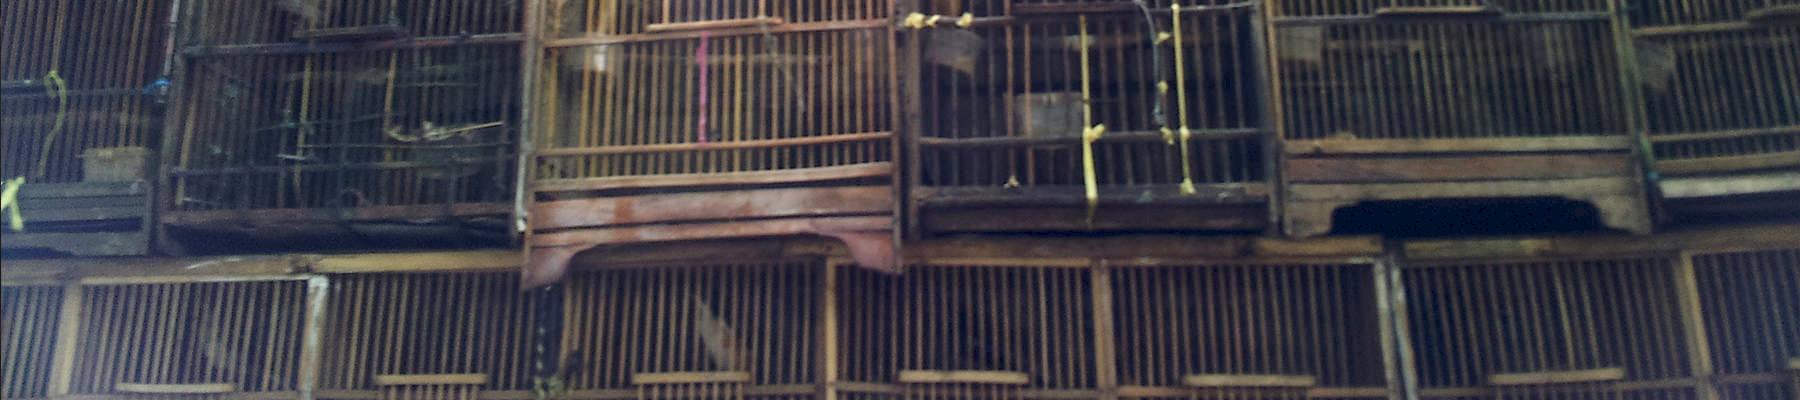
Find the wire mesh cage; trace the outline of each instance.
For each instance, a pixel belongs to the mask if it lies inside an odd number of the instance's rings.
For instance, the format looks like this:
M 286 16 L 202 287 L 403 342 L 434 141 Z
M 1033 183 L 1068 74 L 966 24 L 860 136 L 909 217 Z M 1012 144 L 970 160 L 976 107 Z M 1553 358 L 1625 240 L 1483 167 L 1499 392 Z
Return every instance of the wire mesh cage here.
M 1777 249 L 1773 250 L 1704 253 L 1691 256 L 1714 373 L 1723 376 L 1785 375 L 1791 373 L 1789 361 L 1800 356 L 1800 297 L 1800 249 Z M 1735 380 L 1719 385 L 1717 390 L 1725 398 L 1780 398 L 1788 388 L 1777 380 L 1761 384 Z
M 1581 396 L 1611 396 L 1611 384 L 1594 386 L 1593 381 L 1641 382 L 1690 376 L 1671 260 L 1665 257 L 1611 258 L 1518 261 L 1430 262 L 1409 263 L 1401 275 L 1406 298 L 1405 310 L 1420 391 L 1430 398 L 1456 398 L 1456 392 L 1493 390 L 1506 398 L 1594 398 Z M 1629 395 L 1662 398 L 1670 394 L 1649 391 Z
M 570 390 L 636 389 L 641 398 L 745 398 L 748 389 L 765 396 L 764 389 L 784 385 L 809 385 L 822 381 L 819 372 L 823 266 L 814 260 L 702 264 L 607 266 L 573 272 L 564 288 L 563 375 Z
M 1638 73 L 1643 94 L 1647 130 L 1659 173 L 1674 176 L 1773 171 L 1800 165 L 1800 100 L 1800 74 L 1789 67 L 1800 53 L 1800 29 L 1787 22 L 1800 15 L 1800 3 L 1778 1 L 1669 1 L 1635 2 L 1631 14 Z
M 1120 205 L 1148 196 L 1159 202 L 1196 201 L 1218 205 L 1261 203 L 1264 192 L 1263 138 L 1267 132 L 1262 105 L 1254 2 L 1182 1 L 1176 9 L 1167 1 L 1141 8 L 1132 2 L 941 2 L 928 2 L 927 13 L 949 17 L 969 15 L 968 26 L 949 26 L 912 31 L 921 48 L 919 93 L 923 117 L 920 121 L 918 183 L 928 230 L 989 229 L 955 224 L 965 216 L 945 210 L 935 219 L 931 208 L 992 207 L 1030 203 L 1080 204 L 1087 186 L 1095 187 L 1093 203 Z M 1104 125 L 1104 132 L 1091 141 L 1083 134 Z M 1254 220 L 1240 229 L 1259 227 L 1262 219 Z M 1031 224 L 1033 219 L 1013 219 L 1014 224 Z
M 1172 389 L 1189 399 L 1259 398 L 1264 399 L 1305 399 L 1311 387 L 1365 388 L 1383 392 L 1388 384 L 1380 356 L 1383 350 L 1378 304 L 1385 295 L 1377 292 L 1371 265 L 1281 264 L 1226 265 L 1182 265 L 1147 267 L 1116 267 L 1112 269 L 1119 381 L 1121 385 Z
M 992 390 L 972 390 L 968 394 L 986 396 L 1026 389 L 1094 389 L 1096 384 L 1094 334 L 1095 311 L 1088 269 L 1021 265 L 992 267 L 934 265 L 910 267 L 904 276 L 893 277 L 870 271 L 845 270 L 838 291 L 842 304 L 840 364 L 845 382 L 897 382 L 909 371 L 925 371 L 940 374 L 956 371 L 1016 375 L 1028 382 L 959 381 L 915 382 L 936 389 L 989 385 Z
M 530 349 L 530 324 L 536 311 L 518 291 L 518 274 L 505 272 L 405 274 L 364 274 L 332 276 L 323 338 L 322 364 L 319 377 L 320 398 L 341 398 L 377 391 L 391 395 L 431 392 L 438 397 L 471 398 L 473 393 L 489 391 L 522 391 L 528 388 Z
M 216 396 L 239 392 L 252 393 L 293 392 L 298 389 L 303 326 L 307 310 L 307 283 L 300 281 L 104 285 L 85 287 L 70 393 L 82 394 L 149 394 L 172 391 L 191 397 Z
M 401 222 L 409 228 L 450 228 L 460 233 L 493 233 L 514 199 L 521 88 L 520 51 L 523 11 L 520 3 L 495 0 L 286 0 L 263 2 L 200 0 L 183 6 L 178 51 L 187 56 L 179 66 L 165 159 L 162 223 L 182 228 L 175 239 L 194 239 L 186 235 L 230 231 L 230 225 L 265 226 L 279 224 L 292 228 L 272 235 L 302 235 L 369 222 Z M 388 232 L 352 234 L 360 238 L 387 238 Z
M 0 288 L 0 337 L 0 357 L 4 362 L 0 367 L 0 393 L 10 399 L 24 399 L 47 398 L 56 332 L 60 321 L 63 290 L 58 286 L 5 286 Z

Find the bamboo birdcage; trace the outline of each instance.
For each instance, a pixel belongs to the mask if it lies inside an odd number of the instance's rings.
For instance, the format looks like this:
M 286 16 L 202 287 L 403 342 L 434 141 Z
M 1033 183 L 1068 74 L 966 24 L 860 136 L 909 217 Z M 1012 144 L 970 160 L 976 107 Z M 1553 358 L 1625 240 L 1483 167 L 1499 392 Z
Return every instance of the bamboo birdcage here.
M 928 233 L 1049 230 L 1257 230 L 1267 222 L 1264 143 L 1266 137 L 1255 19 L 1256 2 L 1202 1 L 1158 1 L 1144 9 L 1129 1 L 930 1 L 925 12 L 945 17 L 939 27 L 908 32 L 921 46 L 919 92 L 922 114 L 914 191 L 922 230 Z M 1104 125 L 1104 133 L 1089 145 L 1083 132 Z M 967 27 L 950 25 L 959 14 L 971 17 Z M 1181 212 L 1158 212 L 1184 205 Z
M 182 52 L 188 56 L 178 83 L 177 119 L 170 132 L 163 223 L 206 231 L 236 224 L 294 226 L 389 221 L 453 223 L 510 214 L 520 103 L 519 75 L 520 11 L 516 2 L 492 0 L 424 0 L 356 2 L 285 0 L 277 3 L 201 1 L 184 13 Z M 351 15 L 368 12 L 386 15 L 379 22 Z M 377 32 L 385 29 L 359 23 L 398 27 L 392 35 Z
M 780 260 L 776 261 L 704 264 L 579 265 L 565 285 L 562 356 L 566 385 L 573 390 L 633 389 L 646 399 L 697 396 L 704 398 L 743 398 L 746 391 L 788 385 L 809 385 L 822 381 L 818 370 L 823 264 L 813 260 Z
M 1607 227 L 1646 234 L 1650 224 L 1642 186 L 1640 148 L 1627 72 L 1615 1 L 1539 1 L 1271 0 L 1266 12 L 1272 31 L 1270 60 L 1283 157 L 1285 231 L 1292 236 L 1310 236 L 1330 231 L 1333 210 L 1360 202 L 1459 199 L 1568 198 L 1593 204 Z
M 1187 399 L 1303 399 L 1314 386 L 1384 390 L 1387 382 L 1379 355 L 1386 347 L 1382 342 L 1378 305 L 1387 295 L 1376 290 L 1376 276 L 1371 265 L 1285 264 L 1179 264 L 1151 266 L 1118 266 L 1111 268 L 1120 385 L 1173 389 Z
M 1096 315 L 1088 269 L 1020 264 L 1015 266 L 910 266 L 904 276 L 896 277 L 847 268 L 837 289 L 842 306 L 840 366 L 843 380 L 859 382 L 897 382 L 909 371 L 942 374 L 953 371 L 971 371 L 983 376 L 1018 376 L 1027 382 L 944 379 L 906 383 L 922 395 L 937 393 L 947 398 L 1004 398 L 1008 392 L 1027 389 L 1094 389 L 1096 384 L 1094 327 Z
M 303 326 L 308 309 L 306 282 L 287 280 L 254 282 L 91 285 L 84 287 L 80 328 L 72 374 L 70 393 L 99 395 L 168 392 L 194 398 L 232 394 L 256 394 L 290 392 L 298 389 Z
M 1611 381 L 1640 382 L 1691 376 L 1670 258 L 1666 257 L 1624 257 L 1527 260 L 1424 261 L 1407 264 L 1400 274 L 1407 300 L 1404 311 L 1421 392 L 1462 393 L 1492 389 L 1496 398 L 1519 399 L 1584 398 L 1617 398 Z M 1646 392 L 1646 398 L 1661 398 L 1667 394 Z M 1456 398 L 1449 394 L 1426 398 Z
M 546 10 L 542 32 L 546 34 L 537 81 L 533 115 L 535 153 L 529 158 L 532 244 L 536 248 L 579 248 L 631 242 L 852 232 L 875 234 L 888 231 L 894 208 L 892 183 L 895 135 L 894 46 L 891 31 L 892 1 L 757 0 L 652 0 L 606 1 L 566 1 Z
M 1770 250 L 1707 252 L 1690 255 L 1700 300 L 1699 304 L 1715 375 L 1722 376 L 1780 375 L 1790 373 L 1790 360 L 1800 357 L 1800 338 L 1793 333 L 1800 332 L 1800 248 Z M 1777 382 L 1753 383 L 1749 380 L 1722 380 L 1717 389 L 1722 398 L 1778 398 L 1791 389 Z
M 470 398 L 479 391 L 526 391 L 531 357 L 529 323 L 536 311 L 518 291 L 518 274 L 503 272 L 401 274 L 364 274 L 332 276 L 323 340 L 322 365 L 317 388 L 343 393 L 380 389 L 392 396 L 410 393 L 428 398 Z
M 1635 2 L 1630 14 L 1648 138 L 1652 142 L 1656 171 L 1665 176 L 1705 176 L 1784 171 L 1800 165 L 1800 100 L 1800 74 L 1791 67 L 1800 55 L 1800 29 L 1792 24 L 1800 13 L 1800 3 L 1778 0 L 1740 0 L 1692 1 L 1671 0 Z M 1677 189 L 1671 196 L 1685 196 Z

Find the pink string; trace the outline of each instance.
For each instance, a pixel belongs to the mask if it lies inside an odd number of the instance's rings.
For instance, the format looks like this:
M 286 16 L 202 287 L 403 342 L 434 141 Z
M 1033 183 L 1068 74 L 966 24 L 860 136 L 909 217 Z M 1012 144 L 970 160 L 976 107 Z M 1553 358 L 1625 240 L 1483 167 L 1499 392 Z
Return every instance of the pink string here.
M 699 109 L 697 125 L 698 129 L 698 143 L 708 143 L 708 76 L 707 59 L 709 36 L 708 32 L 701 32 L 698 46 L 695 52 L 694 61 L 699 70 L 698 75 L 698 105 Z

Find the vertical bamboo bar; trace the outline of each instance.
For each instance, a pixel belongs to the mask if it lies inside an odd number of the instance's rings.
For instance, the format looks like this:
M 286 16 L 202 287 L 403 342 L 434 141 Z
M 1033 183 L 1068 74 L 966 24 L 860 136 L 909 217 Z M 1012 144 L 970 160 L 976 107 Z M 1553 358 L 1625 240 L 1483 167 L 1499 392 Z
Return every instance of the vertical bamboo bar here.
M 329 302 L 330 280 L 324 276 L 315 276 L 307 279 L 306 304 L 304 311 L 305 318 L 302 324 L 301 344 L 298 375 L 298 391 L 301 400 L 311 400 L 315 398 L 316 391 L 319 387 L 325 325 Z
M 1683 346 L 1687 351 L 1690 373 L 1695 379 L 1695 389 L 1698 395 L 1696 400 L 1714 400 L 1719 398 L 1719 394 L 1713 383 L 1714 369 L 1697 280 L 1694 265 L 1694 254 L 1687 252 L 1680 252 L 1672 265 L 1676 293 L 1684 339 Z
M 839 379 L 839 310 L 840 301 L 837 288 L 839 284 L 839 270 L 844 267 L 843 261 L 832 259 L 824 263 L 822 275 L 821 305 L 822 303 L 820 332 L 821 338 L 820 398 L 824 400 L 837 400 L 839 396 L 836 386 Z
M 1093 260 L 1089 269 L 1090 279 L 1089 283 L 1092 299 L 1094 362 L 1096 385 L 1102 400 L 1113 400 L 1118 398 L 1118 378 L 1115 335 L 1113 315 L 1114 311 L 1113 287 L 1111 282 L 1112 272 L 1104 260 Z
M 83 313 L 84 286 L 77 282 L 71 282 L 64 285 L 62 302 L 50 374 L 49 387 L 46 395 L 53 397 L 69 396 L 74 372 L 74 366 L 81 335 L 81 324 Z

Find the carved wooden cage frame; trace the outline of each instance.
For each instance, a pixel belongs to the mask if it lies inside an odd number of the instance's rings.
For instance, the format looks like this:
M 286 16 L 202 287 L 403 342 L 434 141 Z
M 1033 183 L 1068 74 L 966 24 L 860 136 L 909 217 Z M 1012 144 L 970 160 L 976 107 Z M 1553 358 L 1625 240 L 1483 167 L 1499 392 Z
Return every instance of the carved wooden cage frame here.
M 1644 201 L 1642 153 L 1634 84 L 1630 85 L 1627 40 L 1618 1 L 1498 1 L 1492 2 L 1271 0 L 1265 10 L 1271 29 L 1269 61 L 1274 117 L 1280 139 L 1284 232 L 1297 237 L 1330 232 L 1335 209 L 1360 203 L 1433 199 L 1561 198 L 1593 204 L 1604 227 L 1639 233 L 1650 231 L 1649 211 Z
M 582 249 L 596 245 L 655 241 L 857 232 L 890 236 L 896 193 L 894 185 L 897 114 L 890 1 L 759 0 L 755 1 L 589 0 L 546 4 L 539 13 L 542 40 L 534 50 L 541 61 L 533 70 L 533 153 L 523 168 L 531 179 L 521 201 L 530 212 L 531 246 L 541 249 Z

